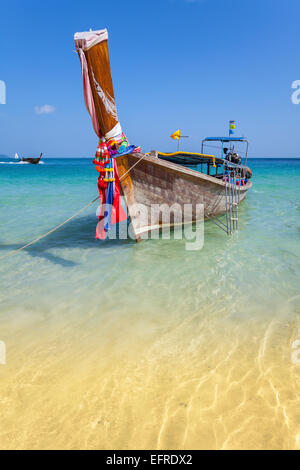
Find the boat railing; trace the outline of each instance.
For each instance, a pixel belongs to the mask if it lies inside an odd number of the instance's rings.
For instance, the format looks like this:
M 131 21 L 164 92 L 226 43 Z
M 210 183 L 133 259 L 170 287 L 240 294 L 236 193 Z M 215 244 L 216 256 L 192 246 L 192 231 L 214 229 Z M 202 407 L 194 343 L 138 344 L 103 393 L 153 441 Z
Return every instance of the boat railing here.
M 236 164 L 225 159 L 217 159 L 222 161 L 225 167 L 230 168 L 242 169 L 246 170 L 249 168 L 245 165 L 241 164 Z

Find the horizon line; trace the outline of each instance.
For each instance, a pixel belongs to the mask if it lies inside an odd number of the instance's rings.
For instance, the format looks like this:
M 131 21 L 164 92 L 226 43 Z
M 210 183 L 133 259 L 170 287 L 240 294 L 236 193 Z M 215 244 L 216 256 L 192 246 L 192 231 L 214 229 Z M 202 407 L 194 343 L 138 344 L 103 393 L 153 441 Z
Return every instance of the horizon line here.
M 80 156 L 82 157 L 64 156 L 59 157 L 53 156 L 46 156 L 48 157 L 43 157 L 43 160 L 48 159 L 87 159 L 85 160 L 91 159 L 91 160 L 95 158 L 93 157 L 86 157 Z M 255 157 L 253 156 L 249 157 L 248 155 L 248 159 L 284 159 L 288 160 L 295 159 L 300 159 L 300 156 L 294 157 L 270 157 L 272 156 L 264 157 Z M 0 153 L 0 158 L 15 159 L 14 157 L 11 157 L 7 155 L 1 154 Z

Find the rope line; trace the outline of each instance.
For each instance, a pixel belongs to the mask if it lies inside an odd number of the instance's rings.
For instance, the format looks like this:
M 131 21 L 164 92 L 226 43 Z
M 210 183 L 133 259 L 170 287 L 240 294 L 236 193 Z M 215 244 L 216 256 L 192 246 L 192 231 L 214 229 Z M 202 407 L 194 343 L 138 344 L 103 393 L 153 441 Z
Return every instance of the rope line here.
M 15 250 L 13 250 L 9 252 L 5 255 L 1 257 L 0 256 L 0 261 L 1 261 L 9 257 L 14 255 L 23 250 L 36 243 L 42 239 L 46 237 L 60 228 L 66 224 L 77 216 L 89 207 L 99 199 L 99 196 L 98 196 L 90 202 L 70 217 L 50 230 L 46 233 L 36 238 L 30 242 L 23 246 Z M 147 155 L 143 153 L 143 156 L 139 158 L 139 160 L 127 170 L 125 174 L 120 178 L 120 183 L 130 171 Z
M 149 156 L 149 154 L 143 154 L 142 157 L 140 157 L 136 163 L 130 167 L 120 179 L 120 182 L 123 181 L 123 180 L 128 173 L 139 163 L 140 163 L 141 160 L 147 156 Z
M 36 243 L 40 240 L 44 238 L 60 228 L 78 215 L 90 206 L 99 199 L 99 195 L 98 197 L 94 199 L 88 204 L 82 208 L 73 215 L 46 233 L 38 237 L 32 241 L 21 247 L 15 250 L 13 250 L 8 253 L 2 257 L 0 257 L 0 261 L 19 252 L 32 245 Z

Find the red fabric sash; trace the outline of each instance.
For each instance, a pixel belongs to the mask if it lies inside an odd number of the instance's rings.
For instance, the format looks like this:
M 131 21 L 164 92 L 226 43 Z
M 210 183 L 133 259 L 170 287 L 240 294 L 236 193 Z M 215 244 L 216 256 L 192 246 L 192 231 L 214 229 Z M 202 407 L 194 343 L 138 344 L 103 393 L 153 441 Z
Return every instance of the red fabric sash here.
M 118 174 L 117 166 L 115 158 L 113 159 L 114 177 L 115 177 L 114 198 L 113 204 L 111 208 L 111 218 L 110 222 L 113 224 L 121 222 L 127 220 L 127 215 L 122 206 L 121 201 L 121 193 L 120 182 Z M 107 233 L 104 226 L 105 220 L 104 221 L 105 210 L 109 210 L 106 204 L 106 198 L 107 184 L 103 184 L 103 181 L 99 175 L 98 182 L 100 208 L 98 217 L 99 221 L 96 228 L 95 238 L 98 239 L 105 240 Z

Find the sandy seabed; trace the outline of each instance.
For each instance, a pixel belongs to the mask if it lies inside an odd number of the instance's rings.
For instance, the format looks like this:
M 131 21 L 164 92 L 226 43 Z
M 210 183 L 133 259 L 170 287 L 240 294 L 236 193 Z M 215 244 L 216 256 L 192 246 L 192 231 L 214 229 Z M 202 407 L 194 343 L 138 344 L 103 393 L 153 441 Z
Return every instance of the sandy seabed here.
M 213 311 L 208 306 L 206 311 L 196 312 L 182 320 L 179 316 L 163 325 L 161 320 L 131 313 L 113 319 L 109 313 L 99 318 L 91 311 L 88 320 L 69 323 L 57 314 L 55 323 L 43 316 L 33 324 L 24 314 L 23 322 L 11 320 L 5 325 L 13 337 L 7 344 L 7 364 L 1 367 L 0 411 L 1 415 L 0 444 L 1 449 L 260 449 L 300 449 L 300 366 L 292 363 L 292 340 L 300 336 L 299 325 L 286 312 L 281 318 L 247 319 L 238 323 L 234 317 L 227 317 L 222 310 Z M 2 333 L 7 333 L 3 324 Z

